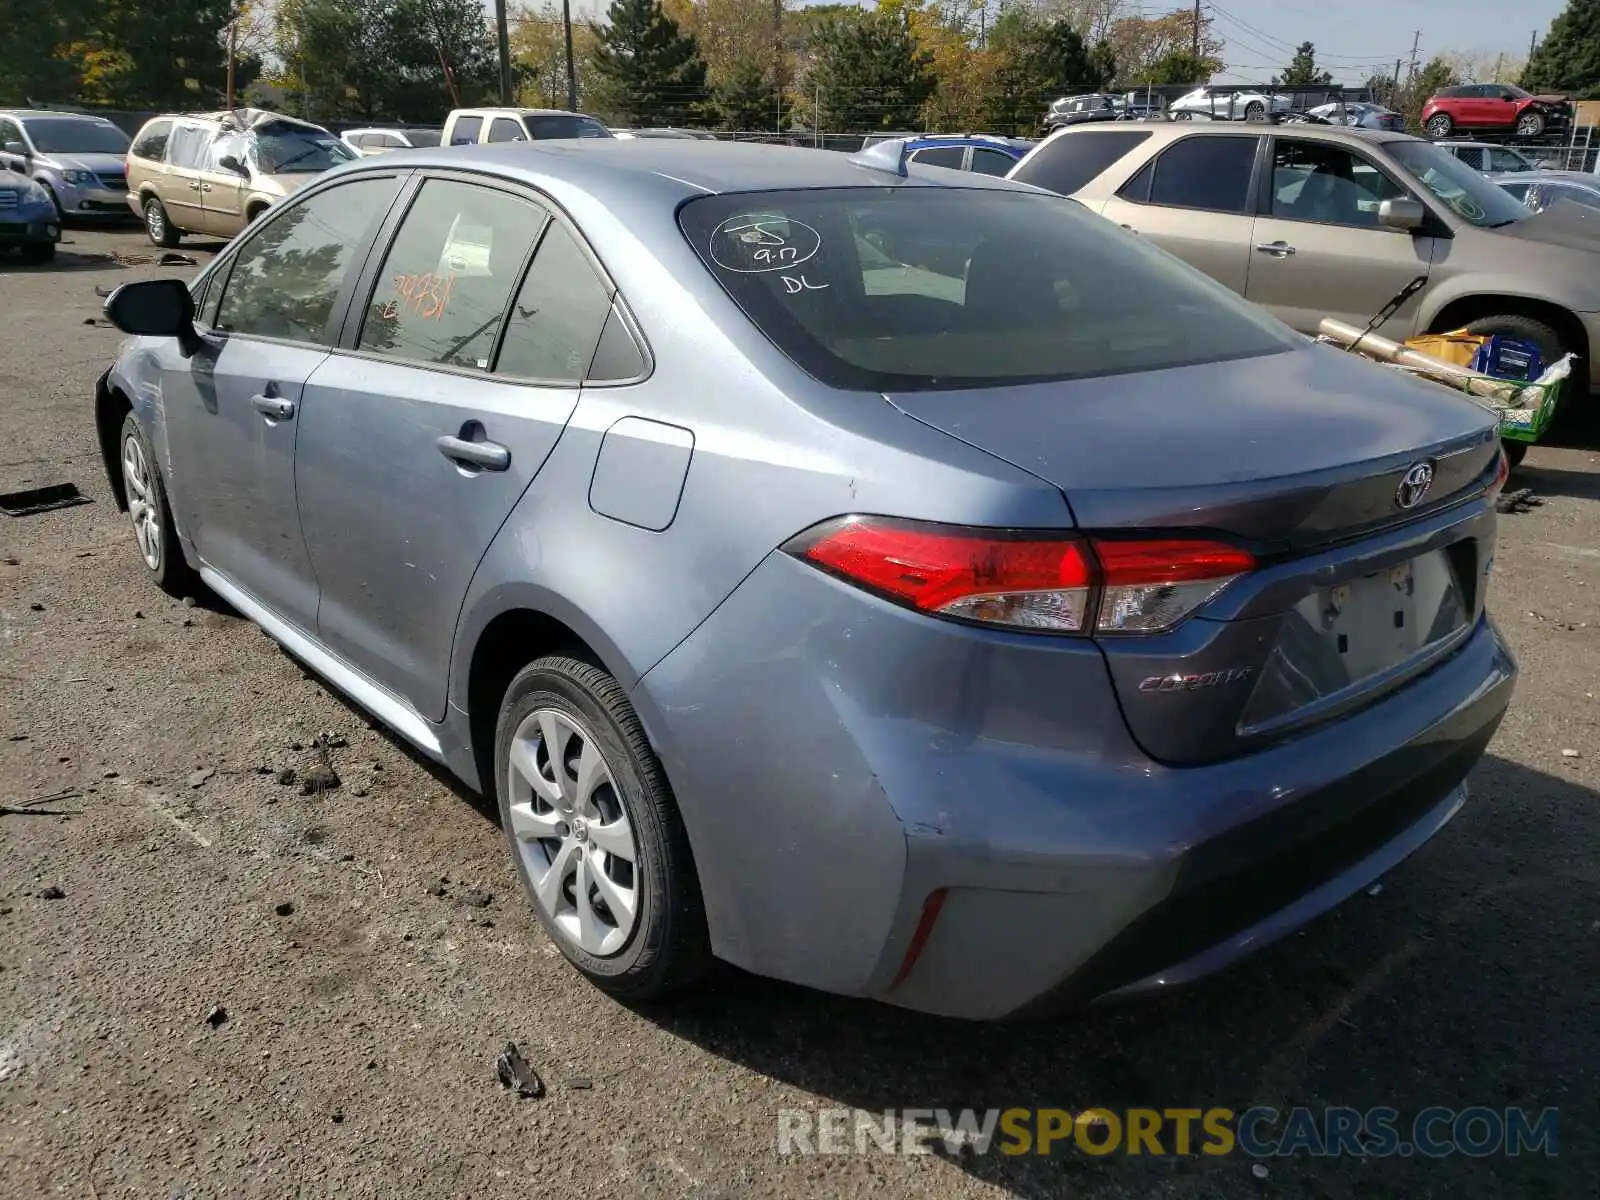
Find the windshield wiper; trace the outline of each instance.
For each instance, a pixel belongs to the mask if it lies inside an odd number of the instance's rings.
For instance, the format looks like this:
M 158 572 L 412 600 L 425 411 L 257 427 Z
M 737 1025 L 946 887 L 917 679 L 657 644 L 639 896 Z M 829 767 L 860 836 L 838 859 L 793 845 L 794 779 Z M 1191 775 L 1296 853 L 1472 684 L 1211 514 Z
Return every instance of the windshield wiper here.
M 322 150 L 322 146 L 314 146 L 278 163 L 269 173 L 274 174 L 280 172 L 293 163 L 300 161 Z

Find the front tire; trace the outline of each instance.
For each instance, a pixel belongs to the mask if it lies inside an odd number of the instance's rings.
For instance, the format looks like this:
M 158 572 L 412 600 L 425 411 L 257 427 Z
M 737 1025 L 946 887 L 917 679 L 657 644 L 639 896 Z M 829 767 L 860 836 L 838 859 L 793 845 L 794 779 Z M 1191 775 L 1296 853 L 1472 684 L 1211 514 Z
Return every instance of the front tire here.
M 1542 114 L 1535 112 L 1528 112 L 1523 114 L 1518 118 L 1515 128 L 1516 136 L 1526 138 L 1538 138 L 1545 132 L 1546 122 Z
M 175 596 L 193 595 L 199 580 L 186 561 L 171 515 L 167 495 L 152 445 L 133 413 L 128 412 L 120 436 L 120 456 L 124 494 L 140 555 L 152 579 L 161 590 Z
M 1181 121 L 1185 122 L 1193 120 L 1193 114 L 1187 111 L 1179 111 L 1172 114 L 1173 121 Z
M 1454 130 L 1454 122 L 1452 117 L 1445 113 L 1437 113 L 1426 121 L 1425 130 L 1429 136 L 1436 139 L 1448 138 Z
M 171 223 L 168 215 L 160 200 L 155 197 L 150 197 L 145 200 L 143 208 L 146 232 L 152 243 L 163 248 L 175 248 L 180 244 L 181 234 Z
M 527 666 L 512 680 L 501 706 L 495 741 L 496 783 L 502 826 L 539 923 L 567 959 L 596 987 L 622 1000 L 649 1001 L 689 986 L 703 975 L 711 962 L 703 905 L 688 838 L 664 774 L 625 692 L 611 675 L 591 663 L 567 656 L 546 656 Z

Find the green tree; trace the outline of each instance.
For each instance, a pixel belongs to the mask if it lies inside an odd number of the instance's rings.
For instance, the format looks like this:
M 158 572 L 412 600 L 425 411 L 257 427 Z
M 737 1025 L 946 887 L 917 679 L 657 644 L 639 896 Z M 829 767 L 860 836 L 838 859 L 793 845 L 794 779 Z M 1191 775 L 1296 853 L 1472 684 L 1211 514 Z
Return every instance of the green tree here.
M 1051 100 L 1059 96 L 1100 86 L 1100 72 L 1076 31 L 1065 21 L 1042 22 L 1023 9 L 1008 9 L 997 20 L 989 44 L 999 60 L 991 85 L 993 91 L 988 115 L 990 124 L 1000 132 L 1030 134 L 1038 130 Z
M 1330 85 L 1333 81 L 1332 73 L 1319 69 L 1316 64 L 1314 44 L 1308 41 L 1300 44 L 1287 68 L 1280 77 L 1275 77 L 1272 83 L 1287 87 L 1314 87 Z
M 1568 7 L 1552 24 L 1549 34 L 1530 57 L 1521 77 L 1521 86 L 1533 92 L 1559 92 L 1585 98 L 1600 98 L 1600 0 L 1570 0 Z
M 1149 84 L 1159 86 L 1167 86 L 1185 84 L 1202 84 L 1215 73 L 1216 67 L 1211 60 L 1196 57 L 1187 51 L 1173 51 L 1157 59 L 1128 81 L 1136 85 Z
M 598 106 L 633 124 L 686 126 L 698 122 L 707 103 L 706 68 L 694 37 L 683 33 L 676 22 L 665 14 L 659 0 L 614 0 L 608 11 L 608 26 L 594 28 L 598 41 L 593 58 Z
M 1097 87 L 1102 88 L 1109 87 L 1116 79 L 1118 72 L 1118 64 L 1114 48 L 1109 41 L 1102 39 L 1095 44 L 1089 55 L 1090 80 Z
M 774 86 L 771 67 L 759 61 L 741 60 L 730 64 L 723 69 L 721 81 L 712 88 L 712 110 L 719 128 L 732 131 L 768 130 L 778 119 L 779 90 Z
M 930 68 L 930 56 L 917 48 L 903 15 L 890 12 L 846 13 L 819 24 L 809 38 L 814 57 L 806 87 L 820 107 L 816 118 L 826 130 L 841 132 L 918 129 L 922 127 L 922 109 L 937 84 Z
M 81 84 L 83 69 L 82 53 L 70 54 L 68 48 L 83 39 L 88 25 L 85 0 L 59 0 L 43 6 L 31 0 L 0 0 L 0 59 L 0 104 L 23 107 L 32 99 L 45 103 L 76 97 Z

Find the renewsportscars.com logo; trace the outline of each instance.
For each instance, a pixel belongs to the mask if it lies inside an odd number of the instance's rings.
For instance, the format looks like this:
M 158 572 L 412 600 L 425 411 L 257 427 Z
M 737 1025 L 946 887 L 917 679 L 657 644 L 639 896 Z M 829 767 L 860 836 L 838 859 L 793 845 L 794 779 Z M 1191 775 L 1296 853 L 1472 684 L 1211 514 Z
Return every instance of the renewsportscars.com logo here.
M 1557 1109 L 1426 1107 L 1408 1118 L 1392 1107 L 1323 1109 L 1254 1107 L 1239 1112 L 1223 1107 L 1108 1109 L 1012 1108 L 1001 1110 L 890 1109 L 877 1114 L 849 1108 L 783 1109 L 778 1111 L 777 1146 L 779 1155 L 974 1153 L 1186 1156 L 1315 1157 L 1411 1157 L 1557 1155 Z

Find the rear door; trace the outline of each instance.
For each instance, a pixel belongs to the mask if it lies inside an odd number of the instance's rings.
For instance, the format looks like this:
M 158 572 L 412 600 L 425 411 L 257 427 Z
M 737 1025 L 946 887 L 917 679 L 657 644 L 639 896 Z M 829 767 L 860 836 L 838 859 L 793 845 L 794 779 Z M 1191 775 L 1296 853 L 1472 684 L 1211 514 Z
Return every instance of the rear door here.
M 1009 155 L 1000 151 L 980 146 L 974 146 L 971 151 L 970 170 L 982 174 L 999 177 L 1004 177 L 1015 164 L 1016 159 Z
M 572 412 L 609 310 L 612 293 L 570 229 L 527 193 L 449 176 L 428 178 L 415 194 L 380 264 L 368 270 L 337 353 L 312 377 L 296 460 L 301 519 L 321 589 L 318 628 L 324 644 L 430 719 L 443 718 L 453 632 L 472 575 L 495 534 L 548 456 Z M 484 254 L 458 253 L 465 230 Z
M 163 376 L 163 403 L 173 462 L 173 483 L 181 521 L 204 562 L 276 613 L 308 631 L 315 626 L 316 588 L 296 506 L 295 458 L 297 435 L 305 419 L 304 384 L 328 355 L 332 323 L 363 259 L 364 247 L 399 191 L 397 177 L 354 179 L 279 210 L 251 231 L 211 287 L 221 289 L 214 322 L 199 352 L 187 360 L 176 356 Z
M 1196 134 L 1174 141 L 1139 171 L 1103 206 L 1103 216 L 1146 237 L 1240 294 L 1245 293 L 1250 265 L 1252 226 L 1252 190 L 1261 139 L 1255 135 L 1216 135 Z
M 1413 278 L 1428 275 L 1435 246 L 1432 236 L 1379 227 L 1378 207 L 1382 200 L 1408 197 L 1410 193 L 1372 161 L 1341 145 L 1277 136 L 1269 148 L 1270 173 L 1263 181 L 1262 211 L 1254 220 L 1246 296 L 1303 333 L 1315 333 L 1323 317 L 1333 317 L 1362 326 Z M 1406 338 L 1414 331 L 1420 292 L 1380 329 L 1387 336 Z

